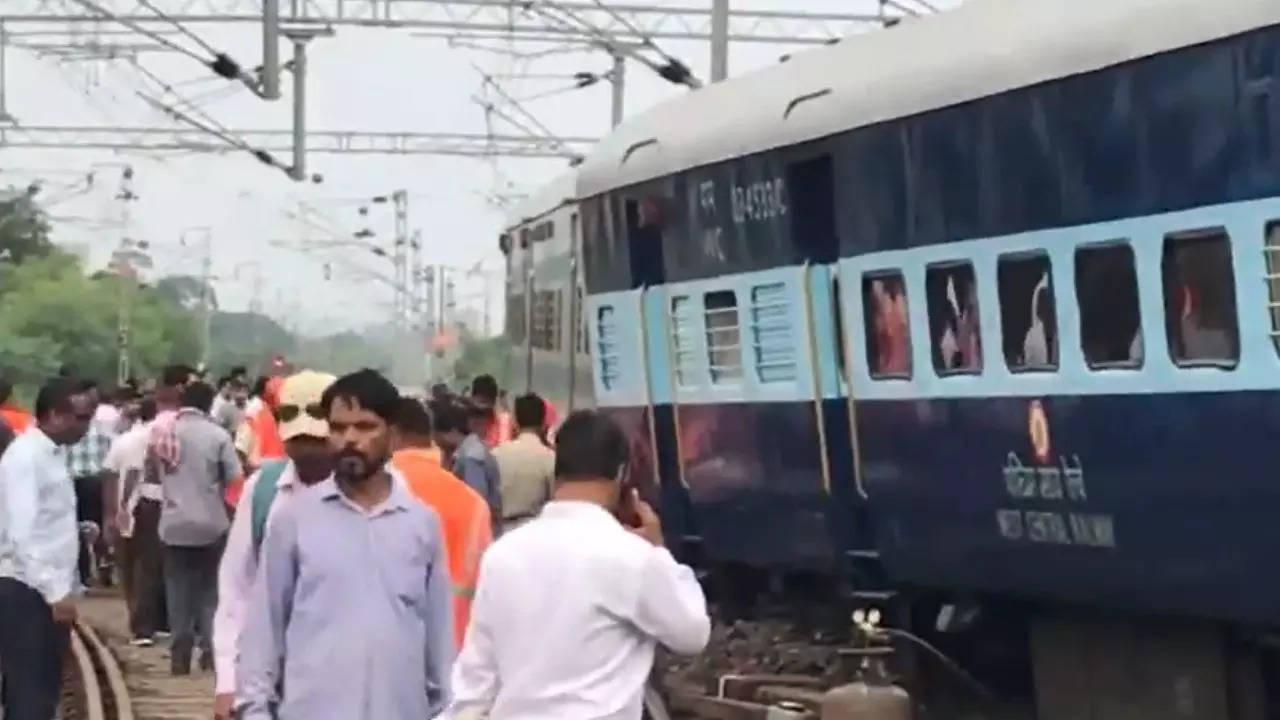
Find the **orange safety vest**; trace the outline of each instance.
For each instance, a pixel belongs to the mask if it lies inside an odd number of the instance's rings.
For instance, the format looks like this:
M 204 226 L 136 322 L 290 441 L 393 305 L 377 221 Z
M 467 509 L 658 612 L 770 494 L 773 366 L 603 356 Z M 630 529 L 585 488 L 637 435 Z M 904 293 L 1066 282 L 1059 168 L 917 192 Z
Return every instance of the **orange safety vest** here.
M 33 416 L 29 413 L 15 405 L 9 404 L 0 405 L 0 415 L 16 436 L 21 434 L 27 430 L 33 422 Z
M 488 504 L 482 496 L 440 465 L 438 451 L 433 453 L 434 448 L 410 448 L 393 453 L 392 464 L 405 478 L 410 491 L 421 501 L 436 512 L 441 520 L 453 590 L 454 627 L 456 647 L 462 647 L 470 617 L 471 607 L 478 579 L 480 558 L 492 541 L 491 519 Z
M 279 434 L 278 427 L 273 414 L 273 409 L 264 403 L 257 413 L 249 419 L 250 427 L 253 437 L 249 462 L 254 467 L 259 467 L 265 460 L 280 459 L 285 457 L 284 446 Z

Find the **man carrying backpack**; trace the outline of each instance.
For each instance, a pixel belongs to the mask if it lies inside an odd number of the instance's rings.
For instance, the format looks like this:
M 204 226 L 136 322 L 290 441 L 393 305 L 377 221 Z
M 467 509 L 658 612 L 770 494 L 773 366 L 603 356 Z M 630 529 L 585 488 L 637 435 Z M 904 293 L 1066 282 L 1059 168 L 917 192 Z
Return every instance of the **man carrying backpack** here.
M 332 475 L 332 459 L 328 444 L 329 431 L 321 401 L 323 393 L 335 380 L 335 376 L 304 370 L 286 378 L 280 388 L 275 414 L 287 459 L 265 461 L 245 484 L 220 565 L 218 583 L 218 602 L 213 629 L 216 680 L 215 691 L 215 720 L 229 720 L 233 717 L 236 661 L 247 601 L 258 568 L 258 553 L 271 516 L 300 492 Z

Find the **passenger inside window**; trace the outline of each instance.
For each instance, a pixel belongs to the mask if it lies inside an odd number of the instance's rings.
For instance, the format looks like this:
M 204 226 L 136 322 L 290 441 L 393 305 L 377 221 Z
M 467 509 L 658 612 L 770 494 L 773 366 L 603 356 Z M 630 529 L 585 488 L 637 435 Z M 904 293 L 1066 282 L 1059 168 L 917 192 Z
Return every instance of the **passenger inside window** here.
M 926 287 L 933 360 L 936 371 L 940 373 L 981 372 L 982 364 L 979 312 L 976 282 L 972 265 L 965 263 L 929 267 L 926 271 Z
M 1239 358 L 1239 341 L 1230 242 L 1225 232 L 1220 229 L 1170 235 L 1165 238 L 1162 261 L 1162 273 L 1165 296 L 1166 323 L 1171 357 L 1179 363 L 1233 365 Z
M 901 273 L 884 273 L 864 276 L 863 281 L 864 323 L 866 335 L 867 359 L 872 377 L 911 377 L 911 348 L 907 300 L 904 282 Z
M 1051 370 L 1057 368 L 1058 358 L 1056 316 L 1049 258 L 1043 254 L 1001 257 L 997 270 L 1004 353 L 1007 365 L 1012 370 Z
M 1086 361 L 1091 368 L 1120 367 L 1136 368 L 1142 364 L 1144 356 L 1138 289 L 1132 248 L 1127 244 L 1108 244 L 1077 249 L 1075 263 L 1075 279 L 1077 300 L 1080 308 L 1081 342 Z

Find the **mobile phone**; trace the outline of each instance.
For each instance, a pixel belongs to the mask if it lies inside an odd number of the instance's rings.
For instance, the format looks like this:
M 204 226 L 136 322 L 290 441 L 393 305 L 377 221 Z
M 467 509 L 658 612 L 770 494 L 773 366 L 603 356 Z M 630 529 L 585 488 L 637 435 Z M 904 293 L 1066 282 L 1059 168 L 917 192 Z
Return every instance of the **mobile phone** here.
M 624 463 L 618 470 L 617 478 L 620 489 L 619 502 L 614 514 L 622 524 L 631 527 L 639 527 L 642 523 L 635 502 L 638 486 L 631 473 L 629 463 Z

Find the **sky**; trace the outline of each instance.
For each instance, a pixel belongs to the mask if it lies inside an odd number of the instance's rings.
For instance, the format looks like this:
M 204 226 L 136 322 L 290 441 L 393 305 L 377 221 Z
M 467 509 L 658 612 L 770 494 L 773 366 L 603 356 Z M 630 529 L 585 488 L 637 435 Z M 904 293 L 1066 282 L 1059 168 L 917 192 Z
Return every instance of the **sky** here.
M 369 205 L 366 199 L 402 188 L 409 194 L 409 229 L 422 232 L 425 262 L 493 271 L 488 294 L 495 332 L 501 325 L 501 255 L 496 242 L 505 217 L 492 194 L 528 192 L 567 169 L 565 160 L 490 159 L 415 155 L 308 155 L 308 171 L 323 175 L 323 184 L 296 183 L 243 153 L 154 155 L 75 150 L 34 150 L 0 147 L 0 188 L 40 180 L 58 243 L 87 254 L 89 268 L 102 267 L 123 236 L 149 242 L 156 269 L 150 274 L 200 274 L 203 234 L 211 236 L 212 271 L 222 309 L 246 310 L 255 297 L 267 313 L 310 335 L 384 322 L 391 312 L 392 291 L 372 276 L 391 277 L 390 262 L 361 249 L 298 251 L 298 242 L 345 240 L 361 228 L 373 231 L 372 242 L 389 244 L 395 230 L 390 205 Z M 518 68 L 502 56 L 396 30 L 339 27 L 334 37 L 314 40 L 309 51 L 308 125 L 317 130 L 485 132 L 484 111 L 472 100 L 483 84 L 476 65 L 491 73 L 567 74 L 610 69 L 607 55 L 576 52 L 520 61 Z M 12 46 L 8 53 L 5 99 L 8 112 L 24 125 L 174 126 L 173 121 L 138 98 L 135 91 L 160 87 L 126 61 L 71 62 Z M 601 137 L 610 127 L 610 88 L 603 82 L 599 86 L 527 101 L 523 106 L 559 135 Z M 285 77 L 282 101 L 266 102 L 241 89 L 221 92 L 200 106 L 222 124 L 235 129 L 286 129 L 291 127 L 291 89 Z M 187 97 L 198 97 L 226 85 L 189 57 L 170 52 L 146 52 L 138 58 L 143 68 Z M 259 25 L 192 25 L 197 35 L 249 67 L 262 56 Z M 625 104 L 628 116 L 689 90 L 668 84 L 637 63 L 628 63 Z M 875 12 L 878 0 L 731 0 L 733 9 Z M 737 42 L 730 49 L 729 78 L 745 75 L 805 46 Z M 659 41 L 661 49 L 681 59 L 703 80 L 709 76 L 709 46 L 703 42 Z M 500 78 L 503 90 L 517 98 L 567 86 L 565 79 Z M 116 196 L 124 164 L 132 166 L 135 201 L 129 203 L 127 232 Z M 459 287 L 459 300 L 481 312 L 486 295 L 479 275 Z M 655 0 L 654 5 L 710 5 L 710 0 Z M 297 220 L 300 201 L 315 209 L 305 224 Z M 89 170 L 95 173 L 94 187 L 75 186 Z M 519 133 L 498 121 L 495 132 Z M 520 45 L 532 53 L 548 45 Z M 946 8 L 959 0 L 932 2 Z M 142 42 L 115 36 L 115 42 Z

